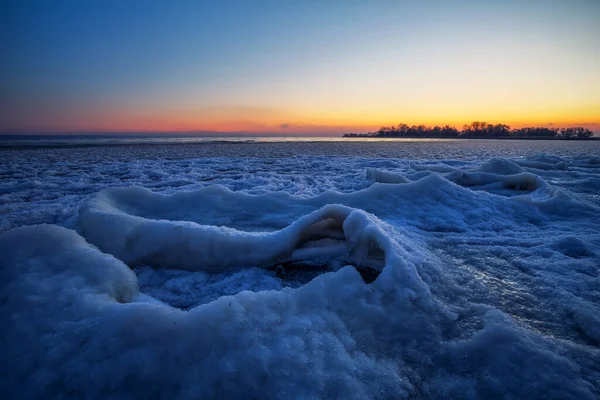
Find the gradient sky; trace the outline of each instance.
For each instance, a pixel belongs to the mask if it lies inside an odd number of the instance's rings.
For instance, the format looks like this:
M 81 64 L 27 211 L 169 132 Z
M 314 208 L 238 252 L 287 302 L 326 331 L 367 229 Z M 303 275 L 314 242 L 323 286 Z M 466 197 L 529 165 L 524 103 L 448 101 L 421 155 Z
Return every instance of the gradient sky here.
M 342 1 L 146 1 L 138 0 L 60 1 L 2 0 L 0 7 L 0 133 L 188 131 L 323 133 L 372 130 L 380 126 L 399 123 L 460 125 L 476 120 L 507 123 L 514 127 L 533 125 L 584 125 L 599 132 L 600 126 L 600 0 Z

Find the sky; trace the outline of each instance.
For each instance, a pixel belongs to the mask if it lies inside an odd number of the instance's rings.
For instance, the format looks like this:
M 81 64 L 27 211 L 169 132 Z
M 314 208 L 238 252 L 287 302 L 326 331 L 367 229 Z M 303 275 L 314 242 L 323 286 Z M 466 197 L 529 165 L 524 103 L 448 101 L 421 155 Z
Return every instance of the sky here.
M 375 130 L 382 125 L 409 124 L 449 124 L 459 127 L 474 120 L 518 126 L 584 126 L 600 132 L 600 0 L 557 0 L 287 1 L 154 1 L 130 0 L 66 1 L 0 0 L 0 133 L 221 132 L 300 134 L 332 134 Z

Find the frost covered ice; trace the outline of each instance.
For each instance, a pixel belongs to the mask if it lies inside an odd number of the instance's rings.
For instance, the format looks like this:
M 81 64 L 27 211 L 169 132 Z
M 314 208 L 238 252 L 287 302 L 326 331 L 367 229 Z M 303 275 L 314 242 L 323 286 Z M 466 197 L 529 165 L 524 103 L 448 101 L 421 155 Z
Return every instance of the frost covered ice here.
M 109 187 L 85 197 L 78 212 L 58 226 L 52 224 L 17 227 L 0 234 L 2 354 L 1 385 L 10 398 L 56 397 L 275 398 L 562 398 L 594 399 L 600 397 L 600 183 L 598 158 L 539 155 L 527 158 L 497 158 L 469 162 L 378 159 L 344 159 L 335 161 L 356 167 L 353 173 L 328 176 L 330 186 L 306 194 L 256 186 L 260 168 L 241 179 L 249 185 L 240 191 L 228 177 L 184 191 L 158 191 L 140 187 Z M 274 267 L 300 264 L 311 279 L 295 280 L 275 272 Z M 281 170 L 307 160 L 276 161 Z M 372 282 L 360 274 L 365 268 L 374 272 Z M 248 160 L 242 169 L 260 161 Z

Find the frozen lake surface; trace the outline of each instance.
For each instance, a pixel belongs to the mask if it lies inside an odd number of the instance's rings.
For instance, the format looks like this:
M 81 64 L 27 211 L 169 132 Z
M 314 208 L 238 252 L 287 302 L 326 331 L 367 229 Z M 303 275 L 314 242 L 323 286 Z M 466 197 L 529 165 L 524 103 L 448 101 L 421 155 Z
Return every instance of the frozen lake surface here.
M 66 396 L 100 398 L 125 396 L 179 398 L 556 398 L 594 399 L 600 397 L 600 141 L 420 140 L 278 141 L 272 138 L 248 141 L 95 141 L 2 142 L 0 150 L 0 322 L 3 327 L 0 384 L 13 397 L 26 398 Z

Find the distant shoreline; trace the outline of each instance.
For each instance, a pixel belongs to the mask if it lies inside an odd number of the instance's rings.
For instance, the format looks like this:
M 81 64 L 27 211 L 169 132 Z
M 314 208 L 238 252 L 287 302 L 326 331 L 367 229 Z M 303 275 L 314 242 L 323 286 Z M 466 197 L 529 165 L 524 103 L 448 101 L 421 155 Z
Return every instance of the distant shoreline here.
M 343 134 L 342 137 L 352 139 L 354 138 L 359 139 L 433 139 L 456 140 L 461 140 L 465 139 L 472 140 L 536 140 L 559 141 L 587 141 L 600 140 L 600 136 L 596 136 L 585 138 L 565 138 L 536 136 L 522 137 L 513 136 L 491 137 L 458 136 L 453 137 L 435 136 L 418 136 L 414 135 L 410 136 L 385 136 L 362 134 Z
M 424 125 L 409 125 L 402 123 L 395 126 L 383 126 L 377 131 L 365 133 L 348 133 L 343 135 L 344 138 L 424 138 L 449 139 L 488 139 L 521 140 L 589 140 L 594 138 L 594 132 L 582 126 L 575 126 L 566 128 L 544 127 L 535 126 L 513 129 L 507 124 L 491 124 L 480 121 L 475 121 L 470 124 L 464 125 L 461 130 L 449 125 L 428 127 Z

